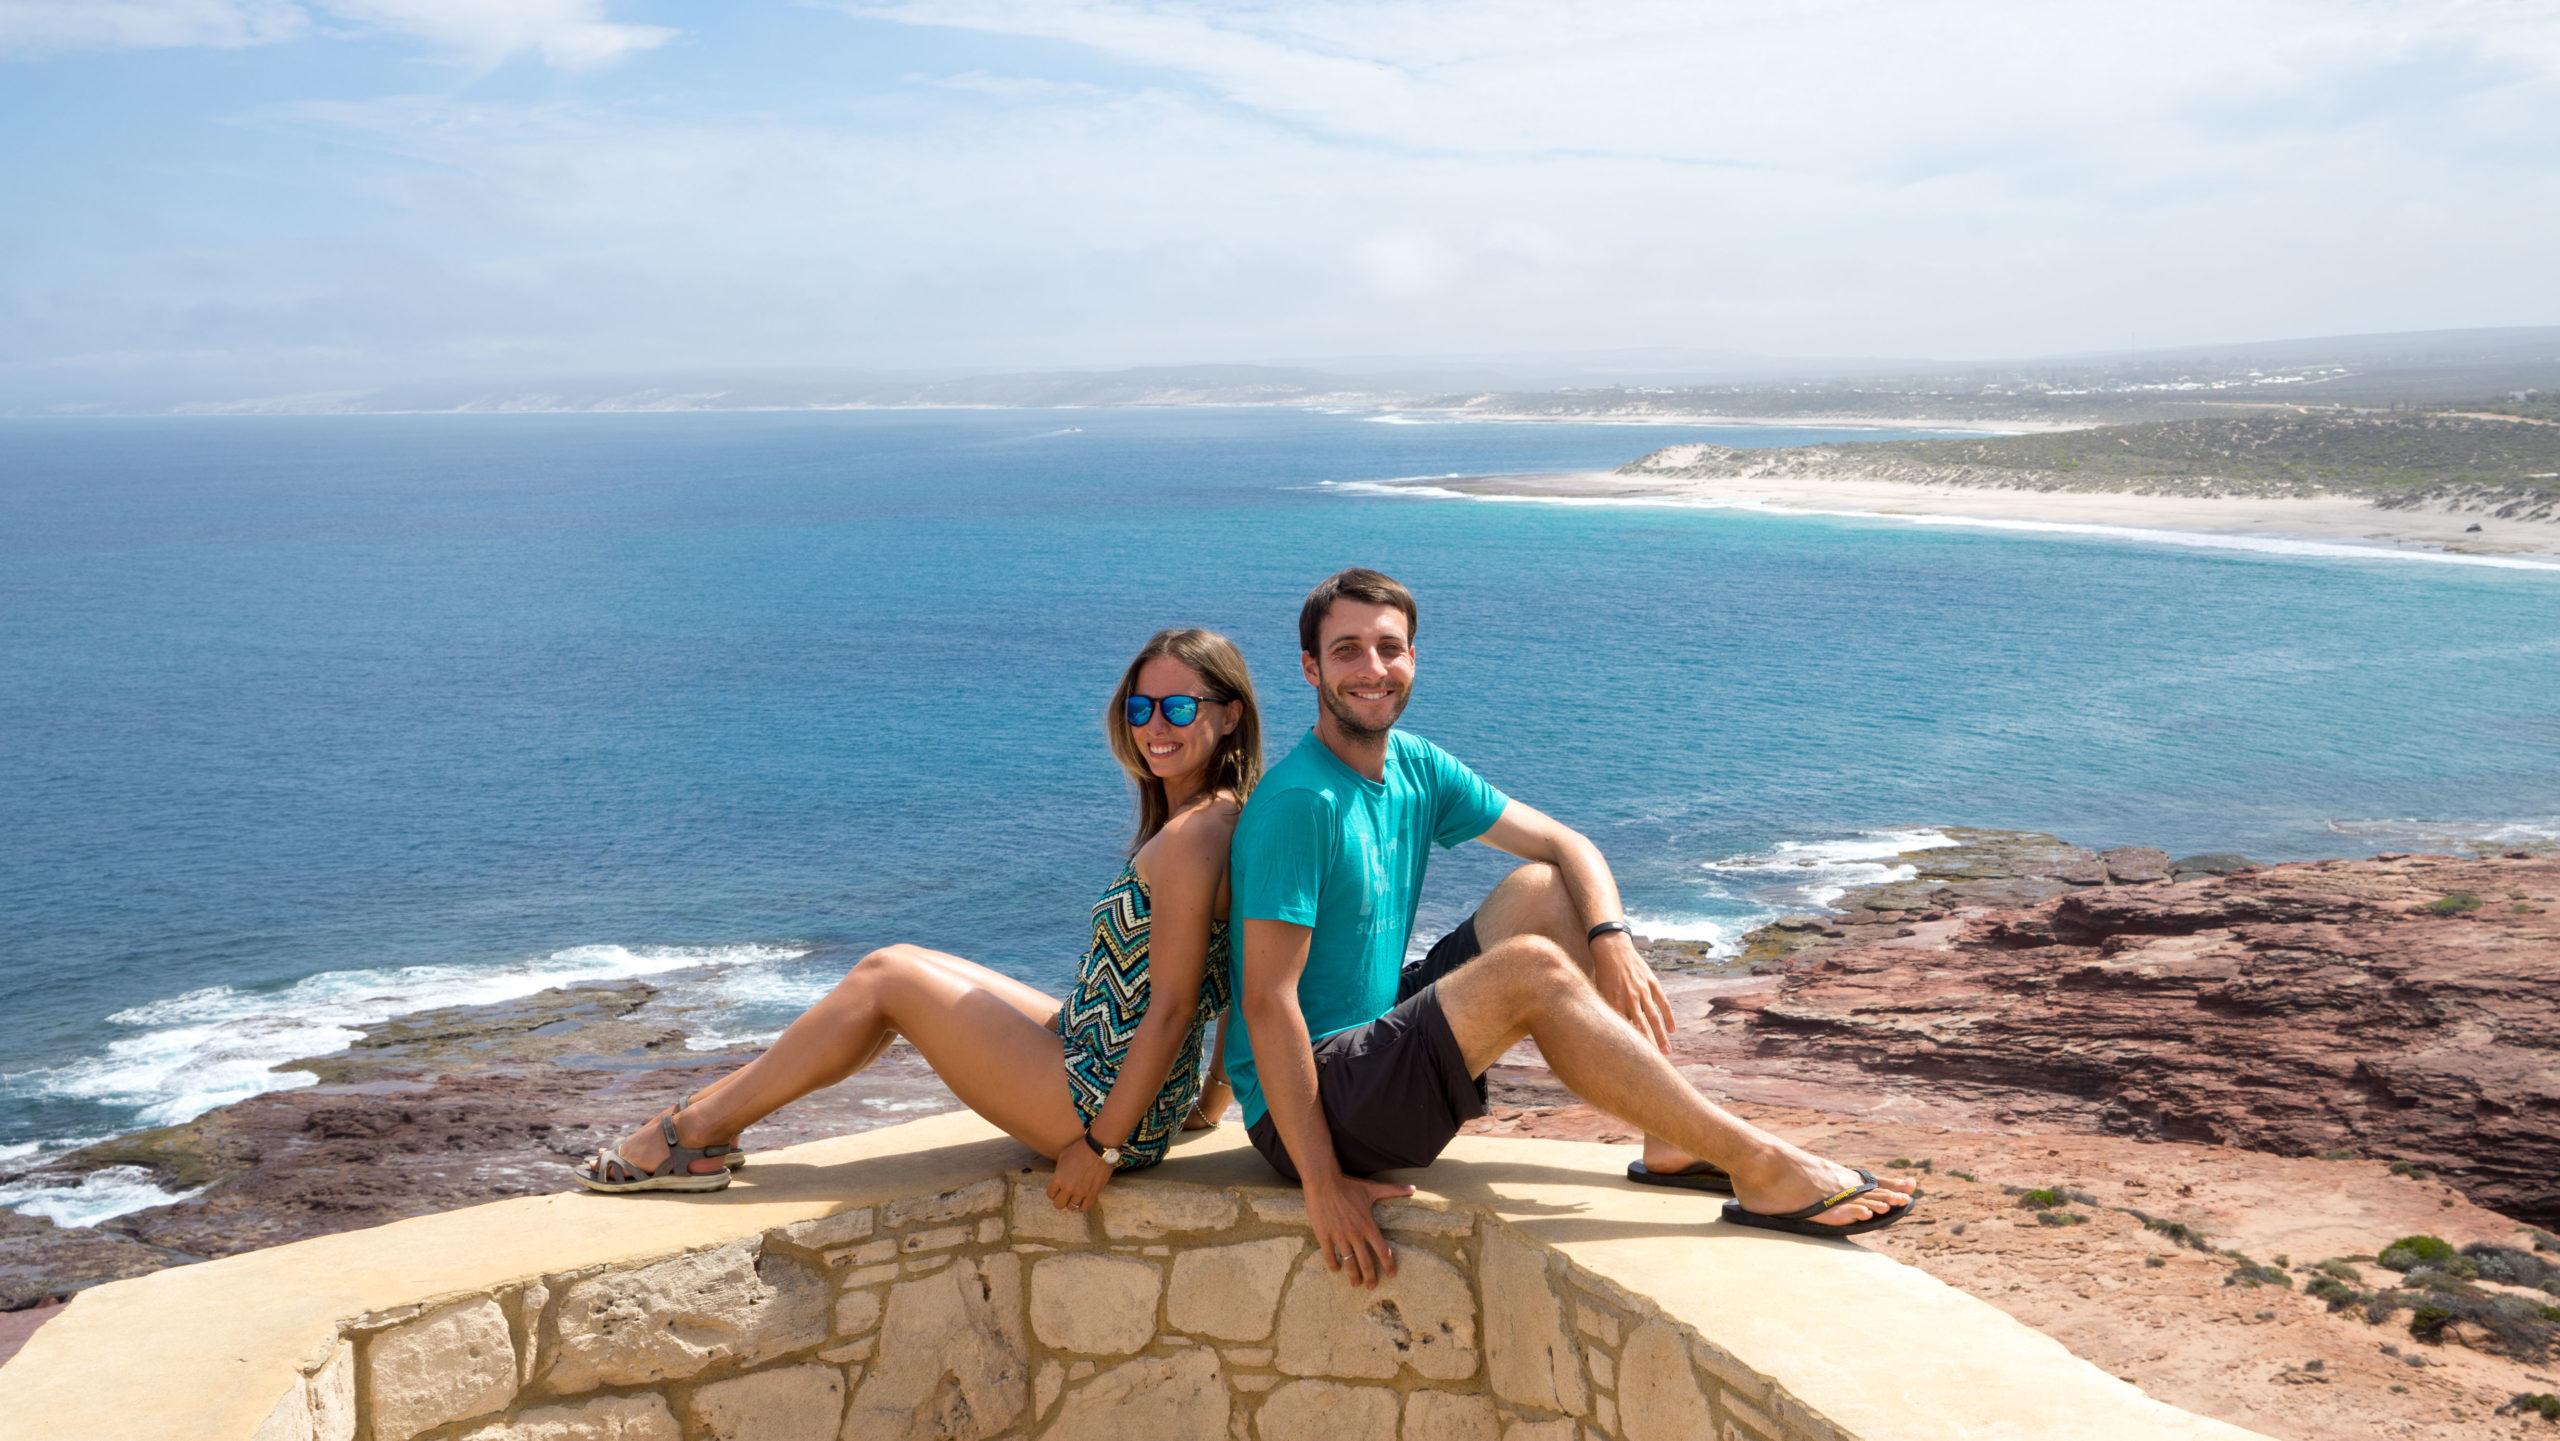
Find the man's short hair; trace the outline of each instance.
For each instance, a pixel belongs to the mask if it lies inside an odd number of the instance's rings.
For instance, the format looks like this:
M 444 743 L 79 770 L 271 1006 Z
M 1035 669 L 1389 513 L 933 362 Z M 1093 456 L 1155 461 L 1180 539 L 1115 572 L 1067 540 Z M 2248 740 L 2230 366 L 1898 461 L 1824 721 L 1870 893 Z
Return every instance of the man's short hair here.
M 1397 581 L 1372 569 L 1354 567 L 1334 574 L 1318 584 L 1307 596 L 1300 611 L 1299 628 L 1302 652 L 1311 653 L 1318 651 L 1322 619 L 1337 600 L 1346 599 L 1377 605 L 1390 605 L 1400 610 L 1408 620 L 1408 642 L 1418 627 L 1418 610 L 1412 594 Z

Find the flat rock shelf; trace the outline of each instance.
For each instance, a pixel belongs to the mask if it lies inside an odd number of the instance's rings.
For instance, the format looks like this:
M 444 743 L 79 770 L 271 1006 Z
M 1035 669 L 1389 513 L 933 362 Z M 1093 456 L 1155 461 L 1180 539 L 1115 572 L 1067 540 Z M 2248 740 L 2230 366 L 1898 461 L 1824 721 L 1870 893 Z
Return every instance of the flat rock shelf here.
M 1351 1288 L 1315 1255 L 1297 1192 L 1278 1186 L 1232 1125 L 1185 1145 L 1161 1168 L 1114 1181 L 1090 1216 L 1051 1208 L 1039 1159 L 967 1114 L 759 1154 L 738 1184 L 715 1196 L 620 1198 L 573 1193 L 506 1200 L 110 1283 L 82 1293 L 0 1373 L 0 1438 L 240 1441 L 1173 1441 L 1846 1441 L 1850 1438 L 2243 1438 L 2255 1434 L 2161 1404 L 1988 1305 L 1860 1246 L 1726 1228 L 1707 1197 L 1627 1186 L 1623 1147 L 1462 1136 L 1413 1200 L 1381 1207 L 1400 1272 L 1374 1292 Z

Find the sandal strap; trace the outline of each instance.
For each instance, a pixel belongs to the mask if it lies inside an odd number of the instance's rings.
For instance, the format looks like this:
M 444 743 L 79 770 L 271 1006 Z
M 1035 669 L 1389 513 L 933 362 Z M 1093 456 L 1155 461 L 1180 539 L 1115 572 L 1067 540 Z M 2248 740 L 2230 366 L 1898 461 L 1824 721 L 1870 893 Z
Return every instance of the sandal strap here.
M 1808 1220 L 1824 1212 L 1877 1189 L 1878 1181 L 1873 1174 L 1863 1169 L 1857 1169 L 1859 1183 L 1796 1210 L 1779 1214 L 1774 1218 L 1785 1220 Z
M 716 1160 L 730 1153 L 734 1148 L 724 1144 L 713 1143 L 698 1147 L 685 1145 L 680 1140 L 674 1124 L 674 1110 L 659 1117 L 659 1127 L 669 1155 L 659 1168 L 650 1174 L 655 1177 L 689 1171 L 691 1163 L 698 1160 Z

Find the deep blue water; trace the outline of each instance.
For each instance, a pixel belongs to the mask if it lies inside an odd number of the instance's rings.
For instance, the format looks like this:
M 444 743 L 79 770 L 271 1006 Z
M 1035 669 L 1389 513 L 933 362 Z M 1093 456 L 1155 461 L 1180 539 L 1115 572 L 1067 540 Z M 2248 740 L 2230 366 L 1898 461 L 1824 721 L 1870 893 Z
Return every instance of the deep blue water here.
M 1609 466 L 1675 440 L 1798 444 L 1806 432 L 1499 424 L 1394 425 L 1289 410 L 39 421 L 0 424 L 0 1098 L 0 1157 L 185 1115 L 268 1084 L 268 1065 L 344 1041 L 348 1025 L 427 1003 L 524 992 L 547 978 L 651 972 L 731 1005 L 738 1033 L 768 1029 L 866 947 L 901 938 L 954 950 L 1055 987 L 1080 947 L 1090 897 L 1115 870 L 1129 815 L 1097 714 L 1128 651 L 1161 624 L 1207 623 L 1241 642 L 1262 684 L 1275 759 L 1313 715 L 1294 657 L 1297 598 L 1330 569 L 1370 563 L 1405 579 L 1423 602 L 1414 726 L 1608 849 L 1638 916 L 1713 935 L 1851 877 L 1872 835 L 1955 823 L 2047 829 L 2084 842 L 2289 856 L 2357 853 L 2560 817 L 2560 573 L 2308 557 L 1838 519 L 1378 498 L 1321 482 Z M 1499 870 L 1473 847 L 1436 867 L 1425 920 L 1454 920 Z

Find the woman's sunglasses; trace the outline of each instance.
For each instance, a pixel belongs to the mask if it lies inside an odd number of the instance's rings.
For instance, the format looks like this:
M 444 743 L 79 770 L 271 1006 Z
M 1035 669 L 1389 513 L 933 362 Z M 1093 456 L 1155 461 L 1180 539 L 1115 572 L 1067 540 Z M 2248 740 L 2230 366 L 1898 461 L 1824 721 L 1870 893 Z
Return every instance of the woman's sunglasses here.
M 1124 702 L 1124 718 L 1131 728 L 1142 727 L 1150 721 L 1160 704 L 1168 724 L 1177 728 L 1186 727 L 1194 722 L 1203 703 L 1216 703 L 1214 699 L 1187 695 L 1173 695 L 1154 697 L 1141 694 L 1130 694 Z

